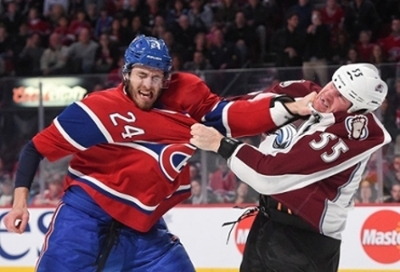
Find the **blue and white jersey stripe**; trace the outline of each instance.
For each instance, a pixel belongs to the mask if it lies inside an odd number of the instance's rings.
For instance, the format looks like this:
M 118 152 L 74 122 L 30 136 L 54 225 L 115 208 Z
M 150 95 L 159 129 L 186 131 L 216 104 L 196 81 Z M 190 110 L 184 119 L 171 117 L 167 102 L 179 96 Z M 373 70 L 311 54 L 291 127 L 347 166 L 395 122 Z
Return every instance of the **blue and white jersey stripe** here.
M 225 101 L 221 101 L 207 114 L 202 118 L 202 121 L 204 125 L 213 127 L 219 131 L 221 133 L 230 137 L 231 135 L 230 127 L 229 127 L 227 119 L 227 112 L 232 103 L 233 102 Z
M 80 102 L 77 102 L 72 104 L 61 113 L 55 120 L 55 124 L 57 128 L 66 140 L 72 145 L 80 150 L 84 150 L 94 145 L 102 143 L 111 143 L 113 140 L 110 134 L 96 115 L 84 104 Z

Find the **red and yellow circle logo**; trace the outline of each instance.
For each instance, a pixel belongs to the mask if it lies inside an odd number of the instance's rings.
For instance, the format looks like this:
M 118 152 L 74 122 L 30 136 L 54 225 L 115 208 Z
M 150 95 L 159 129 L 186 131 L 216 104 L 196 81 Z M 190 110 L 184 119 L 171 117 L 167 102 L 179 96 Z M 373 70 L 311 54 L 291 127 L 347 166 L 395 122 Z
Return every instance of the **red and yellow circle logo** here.
M 251 227 L 255 218 L 257 213 L 254 214 L 256 215 L 248 217 L 240 221 L 236 226 L 236 228 L 234 234 L 235 243 L 239 251 L 243 254 L 245 246 L 246 241 Z
M 364 223 L 361 230 L 361 242 L 364 249 L 368 256 L 379 263 L 388 264 L 394 263 L 400 260 L 400 214 L 394 211 L 388 210 L 382 210 L 371 215 Z

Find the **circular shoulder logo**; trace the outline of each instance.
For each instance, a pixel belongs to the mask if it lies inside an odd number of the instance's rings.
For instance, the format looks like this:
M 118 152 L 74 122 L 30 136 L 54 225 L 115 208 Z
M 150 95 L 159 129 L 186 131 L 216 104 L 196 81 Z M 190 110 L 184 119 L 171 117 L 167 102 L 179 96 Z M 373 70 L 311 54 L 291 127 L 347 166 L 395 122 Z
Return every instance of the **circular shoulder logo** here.
M 251 216 L 244 219 L 240 221 L 237 225 L 234 233 L 235 243 L 239 251 L 243 254 L 248 235 L 251 227 L 256 216 L 256 214 L 253 216 Z
M 400 260 L 400 214 L 394 211 L 388 210 L 383 210 L 375 213 L 368 217 L 362 226 L 361 235 L 361 242 L 364 249 L 368 256 L 379 263 L 388 264 L 394 263 Z

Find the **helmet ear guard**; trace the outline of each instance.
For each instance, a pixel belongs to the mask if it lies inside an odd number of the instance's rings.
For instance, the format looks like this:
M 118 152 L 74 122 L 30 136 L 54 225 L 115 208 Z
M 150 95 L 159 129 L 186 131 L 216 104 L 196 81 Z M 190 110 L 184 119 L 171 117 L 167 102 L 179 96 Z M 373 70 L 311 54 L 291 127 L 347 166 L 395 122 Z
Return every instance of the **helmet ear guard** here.
M 388 88 L 386 83 L 380 78 L 378 69 L 374 65 L 366 63 L 361 63 L 357 64 L 353 64 L 341 66 L 332 76 L 332 82 L 340 93 L 353 104 L 352 105 L 347 112 L 351 113 L 363 110 L 367 113 L 376 110 L 383 102 L 387 94 Z

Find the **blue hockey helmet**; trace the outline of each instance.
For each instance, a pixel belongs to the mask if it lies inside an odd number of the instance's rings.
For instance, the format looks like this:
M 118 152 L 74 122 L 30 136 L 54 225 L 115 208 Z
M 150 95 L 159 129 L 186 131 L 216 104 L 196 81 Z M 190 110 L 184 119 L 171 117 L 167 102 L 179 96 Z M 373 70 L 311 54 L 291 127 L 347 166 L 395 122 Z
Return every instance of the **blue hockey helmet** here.
M 167 78 L 171 72 L 172 66 L 172 61 L 168 51 L 168 48 L 163 40 L 152 37 L 147 37 L 144 35 L 139 35 L 133 40 L 125 51 L 123 73 L 129 73 L 134 65 L 141 65 L 155 69 L 162 70 Z

